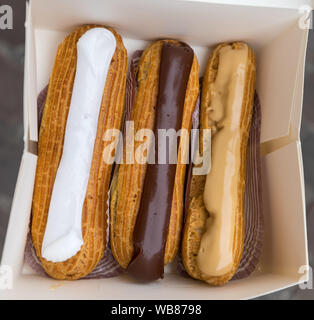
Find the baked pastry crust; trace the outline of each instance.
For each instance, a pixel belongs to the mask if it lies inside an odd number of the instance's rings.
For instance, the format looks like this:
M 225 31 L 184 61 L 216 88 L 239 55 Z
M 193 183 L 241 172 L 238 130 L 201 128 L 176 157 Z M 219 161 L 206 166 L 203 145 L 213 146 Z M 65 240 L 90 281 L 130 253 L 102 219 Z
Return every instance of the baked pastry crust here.
M 182 246 L 182 257 L 185 269 L 191 277 L 205 281 L 212 285 L 222 285 L 229 281 L 235 273 L 239 265 L 242 256 L 244 239 L 244 199 L 245 181 L 246 153 L 247 143 L 249 135 L 252 115 L 252 109 L 254 96 L 255 76 L 256 71 L 255 58 L 253 51 L 244 42 L 233 42 L 232 44 L 228 43 L 223 43 L 217 46 L 212 53 L 209 59 L 203 80 L 202 88 L 201 107 L 200 125 L 201 129 L 209 129 L 215 130 L 214 125 L 209 116 L 208 110 L 211 105 L 211 95 L 212 85 L 216 79 L 219 63 L 219 52 L 224 46 L 231 45 L 235 49 L 247 46 L 248 50 L 247 70 L 245 78 L 244 97 L 242 102 L 240 128 L 241 128 L 241 145 L 240 156 L 241 160 L 240 169 L 240 177 L 236 185 L 237 195 L 237 209 L 235 220 L 235 228 L 233 244 L 233 265 L 231 271 L 221 276 L 209 277 L 201 273 L 198 267 L 197 258 L 200 246 L 202 236 L 205 231 L 205 227 L 206 221 L 209 215 L 205 207 L 203 197 L 206 179 L 206 175 L 195 175 L 191 177 L 190 191 L 188 197 L 189 206 L 186 213 L 186 219 L 184 227 Z M 200 153 L 202 154 L 203 147 L 202 144 L 202 130 L 200 136 Z
M 98 120 L 96 141 L 95 141 L 89 179 L 82 214 L 82 231 L 84 244 L 76 255 L 63 262 L 54 263 L 46 260 L 41 256 L 41 249 L 46 226 L 50 201 L 56 174 L 62 154 L 67 117 L 70 105 L 76 69 L 77 53 L 76 45 L 81 36 L 90 29 L 103 26 L 93 25 L 85 25 L 79 27 L 68 36 L 64 40 L 59 46 L 50 80 L 39 134 L 38 151 L 38 156 L 32 207 L 32 218 L 31 229 L 33 245 L 47 274 L 56 279 L 63 279 L 72 280 L 84 277 L 94 269 L 102 257 L 107 245 L 107 202 L 109 185 L 111 176 L 112 165 L 103 162 L 103 153 L 105 148 L 110 142 L 104 141 L 103 136 L 106 129 L 120 129 L 123 115 L 127 66 L 127 52 L 123 44 L 121 36 L 111 28 L 105 27 L 114 34 L 116 41 L 116 49 L 110 65 L 104 91 Z
M 123 268 L 127 268 L 133 256 L 133 233 L 140 202 L 144 181 L 146 169 L 146 164 L 140 164 L 136 162 L 133 164 L 126 164 L 126 152 L 124 147 L 123 164 L 120 165 L 116 184 L 112 189 L 110 208 L 110 241 L 112 253 L 117 261 Z M 135 133 L 139 130 L 144 128 L 153 130 L 155 115 L 154 110 L 157 102 L 159 79 L 159 69 L 160 65 L 162 44 L 165 42 L 176 44 L 180 43 L 175 40 L 160 40 L 148 46 L 142 55 L 138 67 L 137 81 L 138 85 L 134 105 L 130 119 L 134 121 L 134 129 Z M 184 184 L 186 164 L 181 163 L 181 149 L 184 147 L 180 140 L 178 152 L 178 163 L 176 169 L 172 206 L 165 252 L 164 263 L 166 264 L 173 260 L 176 255 L 179 248 L 181 235 L 182 216 L 183 210 Z M 195 54 L 194 56 L 185 97 L 184 110 L 181 128 L 185 128 L 190 132 L 192 121 L 192 115 L 195 107 L 199 92 L 199 82 L 198 75 L 199 69 L 197 60 Z M 134 151 L 142 143 L 134 141 Z

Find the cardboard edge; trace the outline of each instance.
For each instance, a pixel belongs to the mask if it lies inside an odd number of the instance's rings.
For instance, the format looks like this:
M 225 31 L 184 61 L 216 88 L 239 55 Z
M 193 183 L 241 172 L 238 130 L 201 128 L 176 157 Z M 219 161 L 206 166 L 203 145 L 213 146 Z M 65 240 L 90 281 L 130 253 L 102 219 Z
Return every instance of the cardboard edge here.
M 9 266 L 13 273 L 14 278 L 21 273 L 24 257 L 24 250 L 20 249 L 25 247 L 26 239 L 27 234 L 32 202 L 33 191 L 37 161 L 37 156 L 27 152 L 24 152 L 22 156 L 21 162 L 16 185 L 12 204 L 10 214 L 9 220 L 3 251 L 1 262 L 1 266 Z M 23 219 L 19 219 L 19 217 L 23 211 L 28 211 L 28 218 Z
M 304 175 L 304 173 L 303 160 L 301 142 L 298 140 L 296 143 L 298 155 L 299 165 L 299 171 L 302 196 L 303 217 L 304 230 L 305 238 L 306 236 L 305 247 L 305 251 L 306 265 L 309 266 L 309 253 L 308 246 L 307 229 L 306 210 L 305 188 Z M 309 272 L 308 270 L 307 279 L 309 278 Z
M 28 94 L 27 92 L 28 98 L 28 103 L 27 110 L 28 108 L 29 134 L 29 140 L 36 142 L 38 141 L 38 132 L 37 109 L 37 83 L 36 60 L 36 55 L 35 38 L 34 31 L 32 23 L 33 18 L 32 17 L 32 0 L 29 3 L 29 13 L 27 27 L 27 47 L 28 53 L 27 55 L 28 59 L 26 60 L 27 66 L 27 71 L 26 80 L 28 81 L 27 86 Z
M 120 286 L 116 287 L 111 291 L 103 291 L 106 286 L 105 281 L 93 279 L 90 287 L 97 288 L 92 295 L 87 289 L 85 293 L 80 290 L 73 290 L 73 287 L 80 287 L 83 285 L 72 282 L 62 281 L 47 279 L 43 282 L 37 278 L 34 280 L 34 275 L 22 275 L 15 279 L 12 290 L 5 290 L 3 294 L 0 290 L 0 299 L 37 299 L 52 300 L 69 299 L 78 300 L 82 299 L 103 300 L 117 299 L 122 300 L 130 299 L 129 293 L 124 293 L 123 287 L 128 286 L 134 286 L 134 292 L 133 299 L 140 299 L 155 300 L 170 299 L 174 292 L 164 295 L 160 295 L 160 288 L 157 290 L 147 290 L 141 285 L 127 282 Z M 181 288 L 185 288 L 180 293 L 177 299 L 204 300 L 211 300 L 215 299 L 228 300 L 235 299 L 246 300 L 255 298 L 287 288 L 301 283 L 294 277 L 284 276 L 272 273 L 257 276 L 250 284 L 247 292 L 240 292 L 238 296 L 221 292 L 218 288 L 208 287 L 211 292 L 209 296 L 205 293 L 207 285 L 200 286 L 201 290 L 195 295 L 195 283 L 193 279 L 185 279 L 186 285 Z M 268 283 L 267 288 L 260 289 L 256 294 L 251 294 L 255 289 L 256 284 L 265 282 L 265 279 Z M 33 282 L 33 290 L 29 291 L 24 288 Z M 180 276 L 177 275 L 168 279 L 171 282 Z M 194 293 L 190 294 L 189 287 Z M 213 290 L 218 291 L 213 294 Z M 163 289 L 167 289 L 166 285 Z
M 302 243 L 302 248 L 299 249 L 297 255 L 299 260 L 294 261 L 292 267 L 289 267 L 284 270 L 278 269 L 277 265 L 274 265 L 264 270 L 273 273 L 279 274 L 285 276 L 293 277 L 296 279 L 300 279 L 300 267 L 309 266 L 308 247 L 308 243 L 306 225 L 306 210 L 305 199 L 304 180 L 302 156 L 301 148 L 301 144 L 299 140 L 293 141 L 268 154 L 273 160 L 271 161 L 277 161 L 275 153 L 280 151 L 287 152 L 283 149 L 289 149 L 293 148 L 294 162 L 296 166 L 297 182 L 300 186 L 300 193 L 298 199 L 299 212 L 295 213 L 299 216 L 295 221 L 297 221 L 300 233 L 302 232 L 299 244 Z M 271 246 L 264 246 L 263 250 L 262 259 L 274 259 L 272 249 L 275 244 L 277 250 L 283 244 L 273 242 L 271 230 L 270 233 L 267 235 L 270 239 Z M 267 192 L 264 188 L 263 200 L 269 203 L 269 196 L 271 193 L 271 188 L 267 188 Z M 269 160 L 265 159 L 261 168 L 265 169 Z M 270 221 L 270 223 L 279 223 L 278 217 L 272 215 L 276 221 Z M 275 263 L 281 262 L 282 258 L 275 258 Z M 271 208 L 266 205 L 265 210 L 269 211 Z M 286 232 L 285 239 L 290 238 Z M 287 223 L 281 220 L 284 226 Z M 267 175 L 263 178 L 268 180 Z M 285 255 L 284 259 L 290 256 Z M 291 191 L 289 188 L 285 191 Z M 293 253 L 296 253 L 295 248 Z M 308 279 L 308 274 L 305 275 Z M 290 224 L 289 228 L 291 228 Z
M 308 43 L 309 29 L 303 31 L 302 37 L 303 37 L 299 55 L 299 65 L 298 70 L 296 75 L 294 95 L 293 96 L 293 109 L 291 113 L 290 122 L 294 130 L 296 139 L 299 139 L 301 124 L 303 104 L 304 84 L 305 67 L 306 59 L 307 47 Z
M 280 8 L 293 9 L 297 9 L 301 6 L 308 5 L 306 6 L 312 7 L 312 5 L 311 0 L 304 0 L 300 1 L 296 0 L 283 0 L 285 1 L 278 0 L 274 0 L 267 2 L 266 2 L 262 0 L 224 0 L 224 4 L 230 5 L 249 6 L 265 8 Z M 210 0 L 212 1 L 206 0 L 182 0 L 180 1 L 191 2 L 204 2 L 206 3 L 208 2 L 220 4 L 222 3 L 218 0 Z
M 261 294 L 257 295 L 253 295 L 249 297 L 246 299 L 245 300 L 249 300 L 254 299 L 267 295 L 275 293 L 281 290 L 284 290 L 292 287 L 296 285 L 300 284 L 300 281 L 296 280 L 295 278 L 291 278 L 290 283 L 288 280 L 288 283 L 282 287 L 277 289 L 270 290 Z M 245 299 L 241 299 L 243 300 Z
M 306 47 L 306 41 L 304 41 L 306 33 L 304 30 L 301 30 L 297 19 L 292 25 L 270 42 L 263 48 L 261 55 L 269 60 L 267 65 L 259 64 L 259 78 L 257 78 L 257 88 L 260 95 L 262 107 L 262 115 L 263 113 L 263 105 L 267 104 L 267 108 L 264 107 L 264 115 L 269 118 L 270 114 L 270 105 L 279 104 L 276 109 L 277 111 L 272 115 L 279 119 L 282 116 L 280 125 L 275 126 L 277 119 L 270 119 L 269 123 L 267 122 L 262 122 L 261 141 L 263 144 L 273 140 L 288 137 L 290 133 L 292 115 L 296 112 L 296 93 L 299 74 L 303 70 L 304 71 L 304 51 Z M 274 71 L 277 76 L 280 75 L 279 70 L 269 69 L 269 65 L 275 64 L 276 67 L 281 63 L 282 59 L 279 58 L 283 55 L 288 55 L 288 59 L 293 59 L 292 62 L 286 58 L 282 61 L 285 63 L 285 70 L 291 70 L 284 79 L 291 79 L 288 84 L 284 82 L 285 86 L 290 85 L 289 92 L 282 95 L 280 100 L 275 100 L 270 96 L 265 93 L 272 88 L 271 85 L 278 85 L 278 82 L 269 82 L 269 84 L 259 89 L 258 84 L 261 78 L 265 78 L 264 81 L 271 77 Z M 291 39 L 296 42 L 292 49 L 288 50 L 291 46 Z M 298 103 L 302 106 L 302 100 L 300 96 L 298 96 Z M 298 136 L 295 133 L 293 137 L 295 141 Z M 272 124 L 273 130 L 268 126 Z M 276 50 L 276 55 L 271 51 Z M 301 111 L 299 106 L 297 111 Z M 283 110 L 284 110 L 284 114 L 282 115 Z
M 261 143 L 262 155 L 263 156 L 270 153 L 275 151 L 293 142 L 299 141 L 300 132 L 302 115 L 303 103 L 304 81 L 305 65 L 307 48 L 309 29 L 303 31 L 302 38 L 302 44 L 300 48 L 298 60 L 298 66 L 297 71 L 295 77 L 295 82 L 293 94 L 292 99 L 292 106 L 290 114 L 289 127 L 289 132 L 285 135 L 272 139 L 265 141 Z
M 29 40 L 28 31 L 28 26 L 30 18 L 30 12 L 29 3 L 30 2 L 26 1 L 26 6 L 25 25 L 24 23 L 25 29 L 25 46 L 24 67 L 24 73 L 23 94 L 23 117 L 24 133 L 23 137 L 24 145 L 24 151 L 28 150 L 28 146 L 29 134 L 28 136 L 29 129 L 29 125 L 28 102 L 28 83 L 27 79 L 28 71 L 28 65 L 29 47 L 28 38 Z

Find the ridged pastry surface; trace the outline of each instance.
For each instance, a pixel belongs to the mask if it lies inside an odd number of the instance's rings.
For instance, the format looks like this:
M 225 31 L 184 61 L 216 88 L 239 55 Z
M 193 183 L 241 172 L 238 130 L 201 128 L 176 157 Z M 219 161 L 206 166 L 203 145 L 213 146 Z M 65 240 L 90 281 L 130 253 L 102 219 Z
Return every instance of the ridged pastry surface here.
M 118 174 L 117 183 L 113 189 L 110 207 L 111 217 L 111 221 L 110 242 L 112 251 L 115 258 L 123 268 L 127 267 L 133 256 L 133 233 L 140 202 L 146 169 L 146 164 L 125 164 L 126 154 L 124 147 L 124 164 L 120 165 Z M 153 130 L 158 91 L 159 79 L 159 71 L 161 56 L 161 50 L 163 42 L 167 42 L 178 44 L 180 42 L 173 40 L 160 40 L 150 45 L 143 53 L 140 60 L 138 68 L 137 81 L 138 85 L 134 105 L 130 119 L 134 121 L 134 129 L 135 133 L 142 128 Z M 186 165 L 180 163 L 182 146 L 180 142 L 178 153 L 178 162 L 175 179 L 171 213 L 164 262 L 166 264 L 173 260 L 179 248 L 182 221 L 184 182 Z M 197 59 L 194 54 L 194 57 L 186 93 L 182 123 L 182 127 L 190 131 L 192 120 L 192 116 L 199 92 L 198 67 Z M 134 142 L 134 151 L 143 142 Z
M 185 269 L 191 277 L 205 281 L 212 285 L 223 285 L 233 277 L 239 265 L 242 256 L 244 237 L 244 197 L 245 181 L 246 151 L 252 115 L 252 110 L 254 94 L 255 76 L 256 69 L 254 52 L 248 47 L 248 58 L 245 79 L 244 92 L 241 110 L 240 123 L 241 134 L 240 155 L 241 160 L 240 169 L 240 177 L 237 182 L 235 189 L 237 193 L 237 209 L 235 217 L 235 226 L 233 244 L 233 263 L 231 271 L 222 275 L 209 277 L 202 273 L 199 269 L 197 259 L 202 237 L 206 229 L 206 222 L 209 214 L 205 207 L 203 196 L 206 179 L 206 175 L 202 176 L 192 176 L 188 201 L 189 205 L 187 212 L 183 235 L 182 250 L 182 257 Z M 212 123 L 208 115 L 208 109 L 211 105 L 211 87 L 216 77 L 219 64 L 219 52 L 221 48 L 230 44 L 224 43 L 217 46 L 211 55 L 206 69 L 203 81 L 201 104 L 201 114 L 200 125 L 201 129 L 212 129 Z M 241 42 L 234 42 L 231 46 L 235 49 L 240 48 L 247 45 Z M 200 138 L 200 150 L 202 153 L 202 132 Z
M 32 221 L 31 225 L 32 239 L 36 252 L 47 274 L 54 278 L 71 280 L 83 277 L 91 272 L 103 256 L 107 243 L 107 200 L 112 168 L 112 164 L 106 164 L 103 160 L 103 150 L 110 142 L 103 141 L 104 130 L 113 128 L 120 129 L 122 120 L 124 104 L 127 64 L 127 53 L 120 36 L 112 29 L 107 27 L 114 35 L 116 39 L 116 49 L 111 62 L 105 86 L 98 120 L 96 140 L 94 144 L 93 155 L 86 195 L 83 207 L 82 218 L 82 231 L 84 244 L 76 255 L 63 262 L 54 263 L 47 261 L 41 257 L 41 248 L 45 230 L 52 191 L 56 174 L 62 154 L 66 123 L 71 99 L 76 69 L 77 52 L 76 45 L 81 36 L 89 29 L 100 26 L 94 25 L 85 25 L 78 28 L 73 32 L 59 45 L 52 73 L 50 79 L 39 135 L 38 150 L 38 156 L 32 207 Z

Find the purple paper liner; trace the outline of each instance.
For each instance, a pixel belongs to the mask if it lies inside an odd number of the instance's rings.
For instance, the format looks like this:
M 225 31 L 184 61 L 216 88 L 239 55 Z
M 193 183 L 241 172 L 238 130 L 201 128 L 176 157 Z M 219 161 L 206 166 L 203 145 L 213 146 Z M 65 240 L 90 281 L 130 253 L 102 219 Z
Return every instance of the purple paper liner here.
M 262 249 L 264 234 L 264 225 L 262 201 L 262 188 L 261 167 L 260 144 L 261 120 L 261 108 L 259 99 L 257 94 L 255 91 L 254 99 L 252 121 L 248 143 L 247 151 L 246 179 L 244 200 L 245 214 L 245 234 L 243 254 L 237 271 L 232 280 L 241 279 L 250 275 L 255 269 L 258 264 Z

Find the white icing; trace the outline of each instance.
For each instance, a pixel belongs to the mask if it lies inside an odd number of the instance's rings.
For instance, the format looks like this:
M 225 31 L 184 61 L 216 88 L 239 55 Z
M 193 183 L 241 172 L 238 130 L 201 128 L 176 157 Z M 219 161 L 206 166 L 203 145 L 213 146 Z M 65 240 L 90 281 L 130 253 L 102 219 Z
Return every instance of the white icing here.
M 83 244 L 82 229 L 82 210 L 86 193 L 92 159 L 94 144 L 96 138 L 98 118 L 104 89 L 110 63 L 116 47 L 116 41 L 114 35 L 108 30 L 104 28 L 95 28 L 86 32 L 77 43 L 77 67 L 66 127 L 62 157 L 57 172 L 53 188 L 50 204 L 47 223 L 42 246 L 42 257 L 49 261 L 56 262 L 62 262 L 74 256 L 80 249 Z

